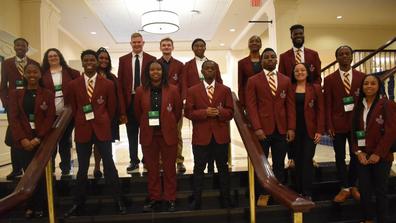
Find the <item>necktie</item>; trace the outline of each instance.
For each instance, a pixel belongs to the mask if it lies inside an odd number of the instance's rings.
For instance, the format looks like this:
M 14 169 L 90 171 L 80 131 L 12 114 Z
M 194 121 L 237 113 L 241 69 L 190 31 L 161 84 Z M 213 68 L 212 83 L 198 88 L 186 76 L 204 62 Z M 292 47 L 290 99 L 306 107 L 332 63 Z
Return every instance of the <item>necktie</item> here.
M 136 89 L 139 85 L 140 87 L 140 66 L 139 55 L 135 55 L 136 59 L 135 58 L 134 71 L 134 89 Z
M 94 89 L 93 83 L 93 79 L 89 79 L 88 82 L 87 92 L 89 99 L 90 103 L 91 101 Z
M 297 49 L 297 52 L 295 56 L 295 63 L 297 64 L 301 63 L 301 54 L 302 50 L 301 49 Z
M 267 75 L 269 78 L 269 87 L 270 85 L 272 95 L 275 96 L 276 94 L 276 87 L 274 74 L 275 73 L 271 72 L 268 74 Z
M 344 81 L 343 79 L 344 88 L 346 92 L 349 96 L 350 93 L 351 87 L 350 81 L 348 76 L 350 75 L 348 73 L 344 73 Z
M 207 87 L 207 93 L 209 100 L 210 103 L 212 103 L 214 91 L 214 87 L 211 85 Z
M 17 69 L 20 75 L 23 76 L 24 70 L 24 62 L 25 61 L 21 60 L 17 62 Z

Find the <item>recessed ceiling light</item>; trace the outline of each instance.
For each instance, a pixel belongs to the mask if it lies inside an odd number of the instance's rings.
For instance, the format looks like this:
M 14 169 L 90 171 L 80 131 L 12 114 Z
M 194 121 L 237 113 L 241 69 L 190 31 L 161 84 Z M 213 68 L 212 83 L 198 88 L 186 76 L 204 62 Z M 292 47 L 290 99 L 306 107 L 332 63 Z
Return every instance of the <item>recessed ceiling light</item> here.
M 232 28 L 228 30 L 231 32 L 235 32 L 237 30 L 233 28 Z
M 93 31 L 91 32 L 89 33 L 93 35 L 94 35 L 98 34 L 97 33 Z
M 225 44 L 224 43 L 220 43 L 220 46 L 225 46 Z
M 340 15 L 336 17 L 338 19 L 342 19 L 344 17 Z

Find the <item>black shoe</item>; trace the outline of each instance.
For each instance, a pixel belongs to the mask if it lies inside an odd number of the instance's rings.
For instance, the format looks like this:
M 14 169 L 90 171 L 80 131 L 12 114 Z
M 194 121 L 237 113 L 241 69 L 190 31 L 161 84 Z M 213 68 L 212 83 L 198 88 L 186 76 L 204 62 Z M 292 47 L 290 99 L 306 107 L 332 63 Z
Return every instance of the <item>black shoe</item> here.
M 144 205 L 143 210 L 143 212 L 150 212 L 157 211 L 159 208 L 161 204 L 161 202 L 160 201 L 152 200 L 150 201 Z
M 20 170 L 18 171 L 13 171 L 5 177 L 7 178 L 5 179 L 9 180 L 13 180 L 17 177 L 18 177 L 22 175 L 22 171 Z
M 189 208 L 191 210 L 200 210 L 201 208 L 201 199 L 195 199 L 190 203 Z
M 26 219 L 30 219 L 34 217 L 34 211 L 31 209 L 26 209 L 25 213 L 25 217 Z
M 80 205 L 74 204 L 64 215 L 65 218 L 69 218 L 68 217 L 81 215 L 82 211 L 82 206 Z
M 183 163 L 177 163 L 177 164 L 176 168 L 178 173 L 185 173 L 186 171 L 186 169 Z
M 39 211 L 35 211 L 34 216 L 36 218 L 41 218 L 45 215 L 44 214 L 43 210 L 37 210 Z
M 121 214 L 125 214 L 127 213 L 125 204 L 124 203 L 122 200 L 118 200 L 117 203 L 118 212 Z
M 102 178 L 103 174 L 100 170 L 94 170 L 93 174 L 95 179 L 97 179 Z
M 70 171 L 71 170 L 66 170 L 68 171 L 62 171 L 61 175 L 61 179 L 66 179 L 71 178 Z
M 176 208 L 175 201 L 167 201 L 167 207 L 166 211 L 171 212 L 175 212 L 176 210 Z
M 139 164 L 134 163 L 130 163 L 130 164 L 127 168 L 127 173 L 130 174 L 134 172 L 139 169 Z

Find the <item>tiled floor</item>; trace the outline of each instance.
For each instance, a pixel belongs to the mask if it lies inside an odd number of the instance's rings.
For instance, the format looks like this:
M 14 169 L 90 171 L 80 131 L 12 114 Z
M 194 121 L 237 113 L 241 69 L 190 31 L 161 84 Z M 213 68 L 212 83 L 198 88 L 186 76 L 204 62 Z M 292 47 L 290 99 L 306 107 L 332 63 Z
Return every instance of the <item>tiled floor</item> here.
M 232 134 L 231 153 L 231 166 L 233 171 L 242 171 L 247 170 L 247 155 L 235 125 L 232 121 L 231 136 Z M 126 173 L 126 168 L 129 163 L 129 157 L 128 144 L 125 127 L 124 125 L 120 127 L 121 141 L 115 142 L 113 145 L 113 155 L 120 177 L 127 177 L 131 175 Z M 191 141 L 192 127 L 191 123 L 186 118 L 183 123 L 182 135 L 184 143 L 183 151 L 183 155 L 185 158 L 185 165 L 187 169 L 187 173 L 192 173 L 193 167 L 193 158 L 191 146 Z M 322 145 L 318 145 L 316 149 L 315 160 L 318 162 L 334 162 L 334 152 L 332 147 Z M 72 174 L 75 175 L 78 169 L 77 159 L 75 149 L 72 149 Z M 0 168 L 0 181 L 4 180 L 6 175 L 11 171 L 11 164 Z M 92 177 L 93 167 L 93 157 L 92 155 L 90 168 L 89 172 L 91 178 Z M 392 175 L 396 175 L 396 166 L 394 163 L 392 170 Z M 60 169 L 57 167 L 55 173 L 59 179 L 60 174 Z M 142 155 L 141 150 L 139 148 L 139 156 L 141 159 Z M 140 172 L 144 171 L 142 164 L 140 167 Z M 59 156 L 58 155 L 56 163 L 58 166 L 59 160 Z

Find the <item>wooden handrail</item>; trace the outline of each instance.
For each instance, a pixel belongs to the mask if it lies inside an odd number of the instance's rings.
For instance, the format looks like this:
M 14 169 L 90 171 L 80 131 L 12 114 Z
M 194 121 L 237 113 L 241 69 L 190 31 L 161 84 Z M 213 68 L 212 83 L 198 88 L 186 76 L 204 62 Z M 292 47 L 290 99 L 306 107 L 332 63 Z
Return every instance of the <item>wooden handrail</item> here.
M 368 55 L 353 65 L 352 68 L 355 68 L 359 66 L 374 56 L 379 52 L 384 51 L 385 47 L 386 48 L 396 41 L 396 36 L 394 37 L 388 41 L 383 45 Z M 338 61 L 333 61 L 333 62 L 321 69 L 321 73 L 325 71 L 336 64 L 337 62 Z M 359 50 L 357 50 L 353 52 L 359 52 Z
M 264 189 L 276 200 L 283 205 L 295 212 L 307 212 L 315 206 L 314 202 L 306 199 L 282 184 L 275 177 L 271 167 L 268 162 L 266 158 L 259 142 L 253 131 L 249 126 L 249 121 L 245 116 L 241 105 L 234 92 L 233 94 L 234 108 L 234 120 L 236 124 L 244 144 L 255 170 L 256 175 L 259 182 Z
M 390 70 L 386 71 L 385 73 L 380 76 L 381 81 L 383 81 L 390 77 L 390 76 L 395 74 L 396 72 L 396 66 Z
M 21 203 L 25 201 L 32 196 L 39 181 L 43 174 L 45 167 L 50 159 L 51 159 L 58 142 L 62 136 L 66 128 L 69 124 L 72 118 L 72 112 L 70 107 L 65 107 L 64 111 L 61 114 L 54 123 L 53 128 L 49 134 L 44 138 L 37 151 L 24 174 L 13 192 L 4 198 L 0 199 L 0 215 L 3 215 Z

